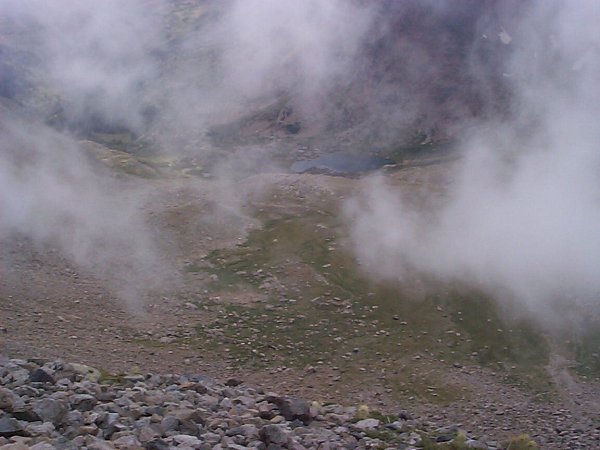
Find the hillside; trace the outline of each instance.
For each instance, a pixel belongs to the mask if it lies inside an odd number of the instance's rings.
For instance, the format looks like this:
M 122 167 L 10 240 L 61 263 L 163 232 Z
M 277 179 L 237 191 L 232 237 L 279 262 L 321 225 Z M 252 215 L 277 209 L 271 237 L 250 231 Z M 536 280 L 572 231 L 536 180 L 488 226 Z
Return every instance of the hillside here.
M 76 396 L 109 390 L 119 397 L 131 397 L 126 389 L 167 393 L 174 382 L 179 403 L 196 384 L 193 402 L 206 410 L 207 396 L 223 399 L 252 397 L 254 402 L 276 405 L 264 391 L 313 402 L 330 445 L 298 432 L 292 440 L 293 418 L 285 417 L 285 442 L 270 442 L 257 422 L 250 441 L 226 430 L 248 424 L 240 419 L 215 433 L 191 433 L 195 441 L 153 428 L 152 439 L 142 440 L 139 427 L 113 436 L 102 421 L 85 422 L 74 435 L 62 421 L 40 435 L 57 448 L 72 438 L 75 448 L 102 448 L 95 438 L 106 437 L 117 448 L 395 448 L 453 448 L 461 429 L 477 448 L 507 448 L 512 438 L 527 433 L 542 449 L 593 449 L 599 440 L 598 273 L 597 133 L 591 124 L 597 115 L 594 10 L 550 1 L 545 7 L 531 2 L 465 1 L 456 2 L 388 1 L 277 2 L 136 0 L 124 5 L 114 0 L 89 8 L 70 2 L 53 9 L 36 0 L 26 4 L 10 0 L 0 15 L 0 349 L 3 356 L 2 385 L 24 399 L 60 396 L 61 386 L 15 384 L 14 371 L 59 370 L 54 358 L 99 368 L 104 385 L 64 384 Z M 243 381 L 245 387 L 225 394 L 227 379 Z M 357 420 L 380 420 L 374 429 L 357 429 Z M 0 423 L 22 420 L 4 407 Z M 428 442 L 448 433 L 454 444 Z M 360 417 L 361 405 L 367 405 L 372 414 Z M 145 409 L 148 399 L 135 399 Z

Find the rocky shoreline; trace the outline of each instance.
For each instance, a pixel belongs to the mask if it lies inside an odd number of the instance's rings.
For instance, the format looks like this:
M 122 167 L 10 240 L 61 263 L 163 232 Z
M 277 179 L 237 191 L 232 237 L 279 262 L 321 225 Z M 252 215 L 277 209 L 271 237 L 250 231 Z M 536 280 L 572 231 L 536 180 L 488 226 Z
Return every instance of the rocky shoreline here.
M 508 443 L 482 442 L 474 439 L 453 425 L 429 431 L 426 423 L 414 419 L 405 411 L 390 416 L 369 410 L 366 406 L 348 407 L 335 404 L 326 405 L 267 392 L 247 386 L 241 380 L 233 379 L 221 382 L 203 375 L 147 375 L 109 376 L 94 368 L 80 364 L 2 358 L 0 362 L 0 449 L 12 450 L 89 449 L 163 450 L 170 449 L 233 450 L 254 449 L 407 449 L 426 448 L 455 449 L 470 448 L 491 450 L 507 448 Z M 529 448 L 523 439 L 512 443 L 510 449 Z

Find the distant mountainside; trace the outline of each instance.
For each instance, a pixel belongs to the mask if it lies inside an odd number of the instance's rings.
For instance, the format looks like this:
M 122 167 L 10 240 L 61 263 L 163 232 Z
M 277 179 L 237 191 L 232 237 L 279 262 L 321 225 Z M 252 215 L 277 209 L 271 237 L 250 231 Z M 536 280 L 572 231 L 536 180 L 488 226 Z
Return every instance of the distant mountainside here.
M 341 47 L 348 29 L 336 29 L 337 23 L 324 21 L 334 35 L 316 36 L 316 42 L 304 43 L 305 35 L 285 37 L 285 29 L 266 42 L 258 41 L 249 45 L 252 75 L 260 75 L 260 79 L 240 83 L 247 88 L 231 93 L 230 84 L 237 81 L 236 64 L 228 47 L 246 36 L 232 36 L 247 23 L 229 11 L 236 2 L 198 1 L 176 2 L 139 2 L 145 9 L 124 11 L 122 23 L 117 19 L 115 27 L 154 27 L 148 46 L 118 40 L 130 36 L 121 30 L 94 28 L 93 18 L 76 31 L 65 29 L 63 38 L 47 38 L 61 23 L 23 10 L 0 17 L 0 94 L 58 129 L 68 129 L 83 138 L 100 141 L 114 140 L 124 148 L 141 136 L 161 147 L 166 134 L 174 146 L 190 149 L 209 136 L 215 143 L 223 133 L 237 142 L 261 142 L 278 136 L 301 141 L 323 141 L 326 147 L 368 146 L 373 149 L 451 139 L 467 119 L 504 113 L 511 95 L 510 78 L 504 63 L 517 45 L 518 30 L 511 29 L 512 19 L 526 12 L 528 2 L 473 1 L 443 2 L 409 0 L 376 2 L 336 2 L 335 7 L 353 8 L 361 29 L 350 49 Z M 321 44 L 327 47 L 326 60 L 307 58 L 303 51 L 318 52 Z M 102 47 L 97 41 L 116 33 L 115 49 Z M 311 87 L 307 80 L 315 75 L 321 82 Z M 86 82 L 73 82 L 79 69 Z M 130 21 L 139 19 L 141 23 L 131 26 Z

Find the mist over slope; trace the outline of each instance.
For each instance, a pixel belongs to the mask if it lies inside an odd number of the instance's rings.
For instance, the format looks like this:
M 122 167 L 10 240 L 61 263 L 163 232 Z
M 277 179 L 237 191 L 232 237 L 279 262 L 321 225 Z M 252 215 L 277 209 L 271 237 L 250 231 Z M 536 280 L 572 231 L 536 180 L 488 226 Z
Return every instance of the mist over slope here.
M 448 123 L 492 111 L 503 96 L 502 59 L 508 49 L 499 36 L 506 12 L 517 13 L 525 6 L 518 4 L 466 1 L 445 8 L 442 3 L 409 1 L 372 3 L 353 1 L 316 2 L 202 1 L 175 2 L 138 0 L 122 5 L 107 1 L 92 7 L 78 2 L 62 1 L 49 6 L 44 1 L 4 2 L 2 49 L 6 56 L 2 75 L 6 95 L 28 105 L 56 124 L 86 133 L 112 127 L 130 129 L 141 135 L 158 127 L 173 141 L 201 138 L 209 127 L 247 113 L 279 100 L 299 124 L 322 134 L 346 130 L 362 144 L 380 142 L 388 145 L 418 132 L 445 134 Z
M 105 174 L 76 141 L 41 124 L 23 117 L 19 119 L 6 113 L 0 125 L 1 149 L 0 188 L 3 193 L 0 197 L 0 239 L 6 242 L 18 238 L 27 238 L 40 249 L 57 248 L 78 267 L 91 272 L 107 282 L 132 310 L 140 308 L 140 294 L 167 285 L 174 272 L 162 263 L 153 233 L 137 207 L 146 198 L 142 190 L 125 182 L 108 178 Z
M 596 1 L 436 0 L 106 0 L 4 0 L 0 2 L 0 331 L 3 352 L 19 358 L 62 357 L 114 371 L 152 370 L 231 376 L 323 402 L 357 402 L 395 410 L 411 407 L 431 424 L 462 423 L 494 448 L 512 432 L 529 432 L 545 448 L 586 448 L 598 442 L 600 351 L 600 254 L 598 152 L 600 9 Z
M 423 214 L 404 202 L 381 181 L 366 186 L 365 198 L 350 207 L 350 216 L 356 221 L 355 238 L 359 254 L 372 269 L 399 277 L 409 268 L 430 272 L 444 279 L 459 279 L 476 283 L 497 294 L 522 301 L 539 316 L 554 321 L 564 321 L 564 306 L 577 306 L 597 310 L 600 287 L 600 233 L 598 229 L 600 182 L 598 176 L 600 135 L 592 124 L 599 118 L 597 78 L 599 74 L 597 60 L 599 37 L 595 26 L 600 10 L 595 3 L 546 2 L 532 8 L 513 25 L 515 50 L 506 64 L 506 78 L 512 94 L 508 114 L 476 121 L 459 140 L 464 157 L 455 174 L 456 179 L 438 210 Z
M 78 259 L 103 259 L 72 241 L 94 241 L 96 234 L 116 248 L 121 246 L 113 227 L 141 230 L 133 205 L 112 205 L 114 196 L 79 157 L 58 159 L 67 147 L 77 154 L 75 140 L 90 139 L 122 151 L 146 155 L 173 154 L 194 158 L 228 180 L 232 176 L 227 164 L 214 163 L 230 154 L 260 168 L 282 152 L 287 163 L 301 158 L 305 147 L 317 154 L 343 150 L 389 155 L 406 146 L 419 148 L 450 141 L 463 152 L 453 183 L 439 210 L 423 214 L 402 203 L 398 194 L 383 183 L 367 185 L 364 194 L 347 208 L 358 256 L 374 271 L 394 277 L 402 276 L 404 266 L 448 279 L 464 279 L 515 296 L 534 308 L 552 300 L 594 304 L 600 289 L 598 273 L 600 253 L 597 167 L 597 98 L 598 6 L 592 1 L 577 2 L 421 1 L 183 1 L 143 0 L 88 3 L 64 0 L 50 4 L 39 0 L 7 0 L 0 11 L 0 84 L 5 118 L 1 156 L 3 175 L 0 201 L 4 205 L 3 230 L 18 230 L 42 241 L 53 235 Z M 29 157 L 44 175 L 24 173 L 15 156 L 14 134 L 20 135 L 17 148 L 35 146 Z M 76 218 L 70 230 L 56 223 L 56 210 Z M 42 233 L 23 210 L 28 203 L 43 225 Z M 47 134 L 63 133 L 71 143 L 53 145 Z M 145 259 L 146 236 L 130 254 Z M 120 213 L 115 222 L 100 220 L 118 209 Z M 19 200 L 30 191 L 31 203 Z M 49 200 L 37 193 L 48 194 L 59 189 Z

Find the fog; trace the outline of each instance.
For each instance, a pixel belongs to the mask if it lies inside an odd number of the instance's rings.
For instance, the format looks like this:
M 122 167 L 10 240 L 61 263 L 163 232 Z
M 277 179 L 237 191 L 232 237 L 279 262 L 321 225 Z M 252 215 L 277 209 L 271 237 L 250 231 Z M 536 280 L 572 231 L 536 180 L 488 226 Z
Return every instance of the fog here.
M 62 111 L 68 121 L 84 120 L 86 115 L 94 114 L 100 119 L 125 127 L 141 126 L 141 115 L 147 102 L 143 95 L 144 84 L 157 76 L 156 55 L 164 45 L 158 12 L 139 1 L 121 2 L 112 0 L 93 3 L 74 0 L 61 0 L 54 2 L 34 0 L 16 1 L 8 0 L 2 4 L 2 18 L 15 29 L 14 41 L 21 41 L 18 45 L 35 56 L 39 73 L 34 75 L 40 99 L 51 104 L 60 99 Z
M 211 125 L 226 121 L 284 95 L 295 100 L 295 105 L 308 118 L 320 111 L 323 93 L 346 78 L 351 69 L 358 47 L 370 24 L 371 16 L 368 10 L 354 3 L 337 0 L 325 3 L 316 1 L 297 2 L 276 0 L 172 2 L 161 0 L 133 0 L 125 3 L 113 1 L 91 3 L 74 0 L 64 0 L 50 3 L 39 0 L 9 1 L 3 3 L 7 17 L 19 32 L 32 42 L 27 48 L 37 56 L 44 71 L 42 82 L 47 103 L 54 97 L 60 98 L 61 110 L 68 122 L 94 120 L 148 134 L 164 151 L 193 153 L 207 151 L 205 133 Z
M 448 175 L 453 179 L 443 196 L 434 201 L 435 208 L 419 206 L 402 199 L 403 194 L 380 178 L 365 181 L 365 192 L 347 205 L 347 214 L 353 226 L 353 238 L 358 256 L 368 270 L 384 276 L 402 279 L 415 271 L 433 275 L 443 280 L 457 280 L 484 288 L 499 299 L 515 299 L 542 318 L 560 320 L 553 308 L 578 305 L 597 308 L 600 291 L 600 180 L 597 173 L 600 166 L 600 132 L 594 124 L 600 114 L 598 77 L 600 73 L 598 54 L 600 38 L 596 24 L 600 18 L 600 5 L 596 2 L 538 2 L 526 13 L 510 22 L 511 54 L 501 63 L 512 94 L 508 114 L 470 122 L 459 142 L 462 158 Z
M 137 268 L 139 281 L 160 266 L 155 237 L 140 211 L 139 196 L 97 171 L 81 153 L 76 140 L 89 138 L 89 131 L 128 130 L 159 153 L 209 157 L 227 153 L 214 167 L 219 187 L 216 199 L 231 217 L 241 217 L 241 194 L 235 184 L 239 174 L 278 166 L 269 159 L 279 143 L 238 142 L 223 150 L 210 139 L 210 130 L 277 102 L 291 111 L 307 133 L 327 143 L 328 152 L 347 146 L 370 151 L 419 134 L 458 141 L 461 157 L 448 174 L 454 180 L 428 210 L 403 200 L 407 196 L 381 178 L 365 180 L 363 193 L 346 204 L 346 214 L 358 258 L 369 271 L 397 279 L 413 271 L 482 286 L 499 297 L 512 297 L 533 310 L 557 302 L 594 304 L 600 292 L 600 188 L 597 174 L 599 131 L 594 123 L 600 114 L 598 4 L 594 1 L 496 2 L 399 2 L 246 0 L 182 2 L 143 0 L 89 2 L 76 0 L 4 0 L 0 6 L 3 28 L 2 41 L 17 55 L 5 67 L 2 81 L 20 112 L 5 102 L 0 159 L 0 234 L 23 233 L 38 242 L 56 241 L 72 259 L 123 286 L 130 277 L 115 267 Z
M 140 312 L 144 293 L 168 284 L 168 277 L 173 274 L 162 263 L 150 229 L 142 217 L 140 207 L 146 199 L 141 191 L 115 179 L 100 175 L 75 141 L 39 124 L 15 119 L 3 121 L 0 127 L 1 148 L 0 161 L 0 240 L 4 240 L 4 247 L 8 247 L 7 240 L 27 237 L 37 248 L 57 248 L 81 271 L 90 273 L 109 284 L 111 291 L 122 299 L 130 310 Z
M 163 262 L 156 242 L 160 240 L 144 216 L 142 206 L 152 199 L 151 186 L 113 177 L 89 159 L 78 140 L 94 138 L 93 133 L 131 132 L 161 154 L 207 156 L 216 152 L 206 134 L 211 126 L 232 120 L 251 109 L 278 99 L 283 91 L 296 99 L 296 107 L 308 116 L 319 110 L 320 96 L 348 70 L 371 18 L 363 8 L 343 2 L 289 1 L 172 2 L 160 0 L 144 0 L 91 2 L 76 0 L 6 0 L 0 6 L 2 57 L 6 57 L 0 71 L 3 95 L 0 152 L 0 235 L 4 240 L 24 235 L 35 243 L 57 246 L 72 262 L 102 279 L 134 309 L 139 309 L 143 295 L 164 284 L 174 273 Z M 249 146 L 246 150 L 237 148 L 212 168 L 217 180 L 215 199 L 226 219 L 236 222 L 242 217 L 242 196 L 235 184 L 239 174 L 254 170 L 248 166 L 270 166 L 268 150 Z M 233 164 L 237 151 L 244 161 L 243 167 Z

